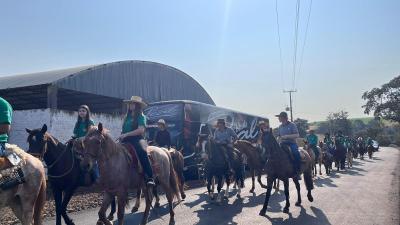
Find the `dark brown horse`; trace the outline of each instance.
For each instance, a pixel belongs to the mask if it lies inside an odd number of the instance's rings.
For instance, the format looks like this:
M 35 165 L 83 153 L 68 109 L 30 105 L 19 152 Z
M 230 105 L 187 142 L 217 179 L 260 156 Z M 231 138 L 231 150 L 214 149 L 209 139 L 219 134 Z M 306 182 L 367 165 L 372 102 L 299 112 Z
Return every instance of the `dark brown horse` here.
M 247 157 L 247 163 L 250 170 L 250 172 L 252 179 L 252 188 L 250 189 L 250 193 L 254 193 L 255 187 L 255 176 L 257 173 L 257 180 L 261 187 L 266 188 L 268 187 L 262 183 L 261 178 L 263 171 L 265 167 L 265 162 L 263 162 L 262 157 L 259 151 L 251 142 L 244 140 L 237 140 L 234 145 L 236 149 L 237 149 L 243 154 Z
M 123 145 L 114 141 L 103 128 L 100 122 L 97 130 L 93 130 L 88 133 L 83 142 L 84 148 L 84 158 L 81 165 L 85 168 L 91 168 L 96 160 L 99 164 L 100 176 L 100 184 L 103 188 L 105 192 L 102 204 L 98 214 L 99 216 L 98 224 L 113 225 L 106 217 L 106 211 L 116 195 L 118 202 L 118 224 L 123 225 L 124 221 L 125 207 L 128 200 L 128 190 L 131 188 L 139 190 L 143 190 L 146 202 L 145 212 L 142 219 L 141 224 L 146 224 L 148 219 L 151 202 L 151 193 L 145 184 L 143 174 L 138 169 L 134 167 L 134 161 L 127 148 Z M 165 151 L 157 147 L 149 146 L 147 150 L 154 163 L 158 169 L 155 169 L 155 177 L 157 181 L 163 188 L 165 192 L 169 203 L 170 217 L 170 224 L 174 223 L 173 199 L 175 195 L 180 201 L 179 189 L 171 158 Z M 140 193 L 137 197 L 137 207 L 140 200 Z
M 283 212 L 288 213 L 290 205 L 289 198 L 289 178 L 293 178 L 297 191 L 298 199 L 295 206 L 301 206 L 301 201 L 300 186 L 299 181 L 295 178 L 296 174 L 293 163 L 292 164 L 290 149 L 286 146 L 281 147 L 278 143 L 275 138 L 272 134 L 266 134 L 271 136 L 269 138 L 270 141 L 266 144 L 268 155 L 269 156 L 266 163 L 267 181 L 267 191 L 264 204 L 259 214 L 263 217 L 266 213 L 268 204 L 271 193 L 273 182 L 275 179 L 279 179 L 283 181 L 284 185 L 284 190 L 286 198 L 286 204 L 284 208 Z M 313 189 L 312 170 L 311 159 L 307 152 L 301 149 L 299 150 L 302 156 L 301 172 L 304 174 L 304 179 L 306 187 L 308 191 L 307 197 L 311 203 L 313 199 L 311 191 Z
M 47 176 L 48 176 L 52 191 L 54 196 L 56 213 L 56 225 L 61 225 L 61 216 L 67 225 L 74 225 L 74 223 L 67 213 L 67 206 L 77 188 L 81 185 L 81 179 L 86 173 L 80 168 L 79 161 L 74 152 L 71 145 L 68 146 L 60 142 L 49 133 L 48 134 L 46 124 L 44 124 L 42 128 L 33 130 L 26 129 L 29 135 L 28 137 L 29 149 L 27 152 L 45 161 L 47 166 L 48 172 Z

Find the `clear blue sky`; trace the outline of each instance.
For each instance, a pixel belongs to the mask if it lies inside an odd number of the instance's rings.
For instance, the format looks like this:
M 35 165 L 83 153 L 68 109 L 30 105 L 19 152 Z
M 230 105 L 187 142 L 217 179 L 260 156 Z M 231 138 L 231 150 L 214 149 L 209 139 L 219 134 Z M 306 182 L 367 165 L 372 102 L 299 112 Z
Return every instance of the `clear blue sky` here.
M 179 68 L 194 77 L 210 94 L 218 105 L 270 117 L 283 109 L 288 103 L 288 97 L 281 92 L 283 88 L 291 88 L 293 65 L 295 12 L 296 0 L 278 0 L 278 6 L 283 63 L 283 80 L 281 76 L 275 8 L 275 0 L 211 0 L 191 1 L 187 0 L 127 1 L 72 0 L 64 1 L 0 1 L 0 76 L 132 59 L 156 61 Z M 301 55 L 310 0 L 301 0 L 299 26 L 298 55 L 298 65 L 302 63 L 295 87 L 298 91 L 294 97 L 294 115 L 311 121 L 324 119 L 329 112 L 343 109 L 350 112 L 351 117 L 363 116 L 361 95 L 365 91 L 382 84 L 400 74 L 400 0 L 313 0 L 308 36 L 302 61 Z

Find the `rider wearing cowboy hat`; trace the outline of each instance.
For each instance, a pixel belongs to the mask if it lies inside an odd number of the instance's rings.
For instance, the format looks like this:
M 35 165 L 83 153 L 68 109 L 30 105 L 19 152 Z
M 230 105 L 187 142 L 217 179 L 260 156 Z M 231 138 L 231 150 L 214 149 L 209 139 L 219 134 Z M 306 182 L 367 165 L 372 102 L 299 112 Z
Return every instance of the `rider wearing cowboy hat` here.
M 278 129 L 278 138 L 279 136 L 281 146 L 288 146 L 291 151 L 294 158 L 294 167 L 296 175 L 295 177 L 300 180 L 301 178 L 300 174 L 301 166 L 301 160 L 300 153 L 295 139 L 299 137 L 299 133 L 296 125 L 288 120 L 288 116 L 286 112 L 282 112 L 278 115 L 275 116 L 278 117 L 281 124 Z
M 310 148 L 314 151 L 316 158 L 319 158 L 319 152 L 317 147 L 318 143 L 318 137 L 315 133 L 313 129 L 309 129 L 309 133 L 306 138 L 307 142 L 308 143 Z
M 268 119 L 264 120 L 261 120 L 258 122 L 259 130 L 257 141 L 257 145 L 259 150 L 262 157 L 263 158 L 265 157 L 266 149 L 266 144 L 267 144 L 269 140 L 267 134 L 273 133 L 272 132 L 272 128 L 270 128 L 269 121 Z
M 147 121 L 146 117 L 143 113 L 143 110 L 147 105 L 140 96 L 132 96 L 130 100 L 123 100 L 127 105 L 127 111 L 126 116 L 124 120 L 122 129 L 122 133 L 119 139 L 132 145 L 135 149 L 142 166 L 145 173 L 145 177 L 147 185 L 151 186 L 155 185 L 153 177 L 153 173 L 151 165 L 146 151 L 144 142 L 145 130 L 147 125 Z
M 171 146 L 171 139 L 169 131 L 165 128 L 167 128 L 165 120 L 161 119 L 157 121 L 157 124 L 159 129 L 156 134 L 155 137 L 154 141 L 157 146 L 167 148 L 169 149 Z
M 231 169 L 230 164 L 230 160 L 228 160 L 233 158 L 232 152 L 233 154 L 233 142 L 237 140 L 238 138 L 237 134 L 235 132 L 232 128 L 226 127 L 225 120 L 223 119 L 218 119 L 217 124 L 217 128 L 214 133 L 214 138 L 215 142 L 221 146 L 225 153 L 225 157 L 228 163 L 229 169 Z

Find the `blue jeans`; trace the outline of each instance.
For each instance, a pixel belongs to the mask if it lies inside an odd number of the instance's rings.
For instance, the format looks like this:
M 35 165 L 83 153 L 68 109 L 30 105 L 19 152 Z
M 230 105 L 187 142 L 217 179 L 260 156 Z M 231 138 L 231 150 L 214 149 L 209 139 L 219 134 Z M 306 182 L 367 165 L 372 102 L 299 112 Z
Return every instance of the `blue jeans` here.
M 0 142 L 0 157 L 5 157 L 6 155 L 5 151 L 6 147 L 5 149 L 5 143 L 4 142 Z
M 282 142 L 281 145 L 285 145 L 289 147 L 291 151 L 294 158 L 293 165 L 294 163 L 294 168 L 296 172 L 296 173 L 300 172 L 301 162 L 301 158 L 300 153 L 298 149 L 298 145 L 296 143 L 288 142 Z

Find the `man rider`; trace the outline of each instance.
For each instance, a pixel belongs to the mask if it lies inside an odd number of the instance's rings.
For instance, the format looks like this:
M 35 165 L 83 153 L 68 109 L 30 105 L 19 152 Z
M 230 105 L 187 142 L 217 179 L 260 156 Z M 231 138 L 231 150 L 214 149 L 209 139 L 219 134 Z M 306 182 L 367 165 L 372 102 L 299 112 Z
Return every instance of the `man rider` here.
M 295 177 L 299 180 L 301 180 L 300 172 L 301 162 L 300 154 L 296 140 L 299 136 L 299 134 L 297 126 L 293 123 L 289 121 L 288 120 L 288 116 L 286 112 L 282 112 L 278 115 L 275 116 L 278 117 L 281 124 L 278 129 L 278 135 L 281 146 L 285 146 L 284 145 L 288 146 L 291 151 L 294 158 L 294 162 Z
M 317 160 L 319 157 L 319 152 L 317 147 L 318 143 L 318 136 L 316 135 L 315 134 L 314 130 L 310 129 L 309 132 L 309 136 L 308 134 L 306 138 L 308 145 L 309 143 L 309 148 L 311 148 L 314 152 Z
M 324 144 L 326 144 L 328 152 L 333 155 L 334 153 L 334 148 L 332 138 L 330 137 L 330 133 L 325 133 L 324 142 Z
M 264 161 L 266 154 L 266 144 L 269 142 L 268 137 L 270 137 L 266 135 L 272 133 L 272 128 L 270 128 L 269 121 L 268 119 L 265 120 L 263 120 L 259 121 L 258 126 L 259 124 L 259 132 L 257 140 L 257 144 L 258 148 L 260 151 L 261 156 L 263 159 Z
M 11 106 L 6 100 L 1 97 L 0 98 L 0 157 L 5 157 L 8 159 L 12 166 L 16 166 L 20 163 L 21 159 L 19 156 L 12 152 L 9 152 L 6 148 L 6 143 L 8 143 L 8 135 L 11 129 L 12 115 L 13 110 Z M 19 172 L 20 178 L 15 180 L 16 184 L 23 183 L 24 181 L 22 172 Z
M 223 119 L 218 119 L 217 124 L 217 128 L 214 133 L 214 138 L 215 142 L 221 146 L 221 148 L 224 152 L 225 157 L 229 167 L 229 170 L 231 170 L 230 161 L 233 157 L 233 142 L 237 140 L 239 138 L 238 137 L 234 130 L 228 127 L 226 127 L 225 120 Z

